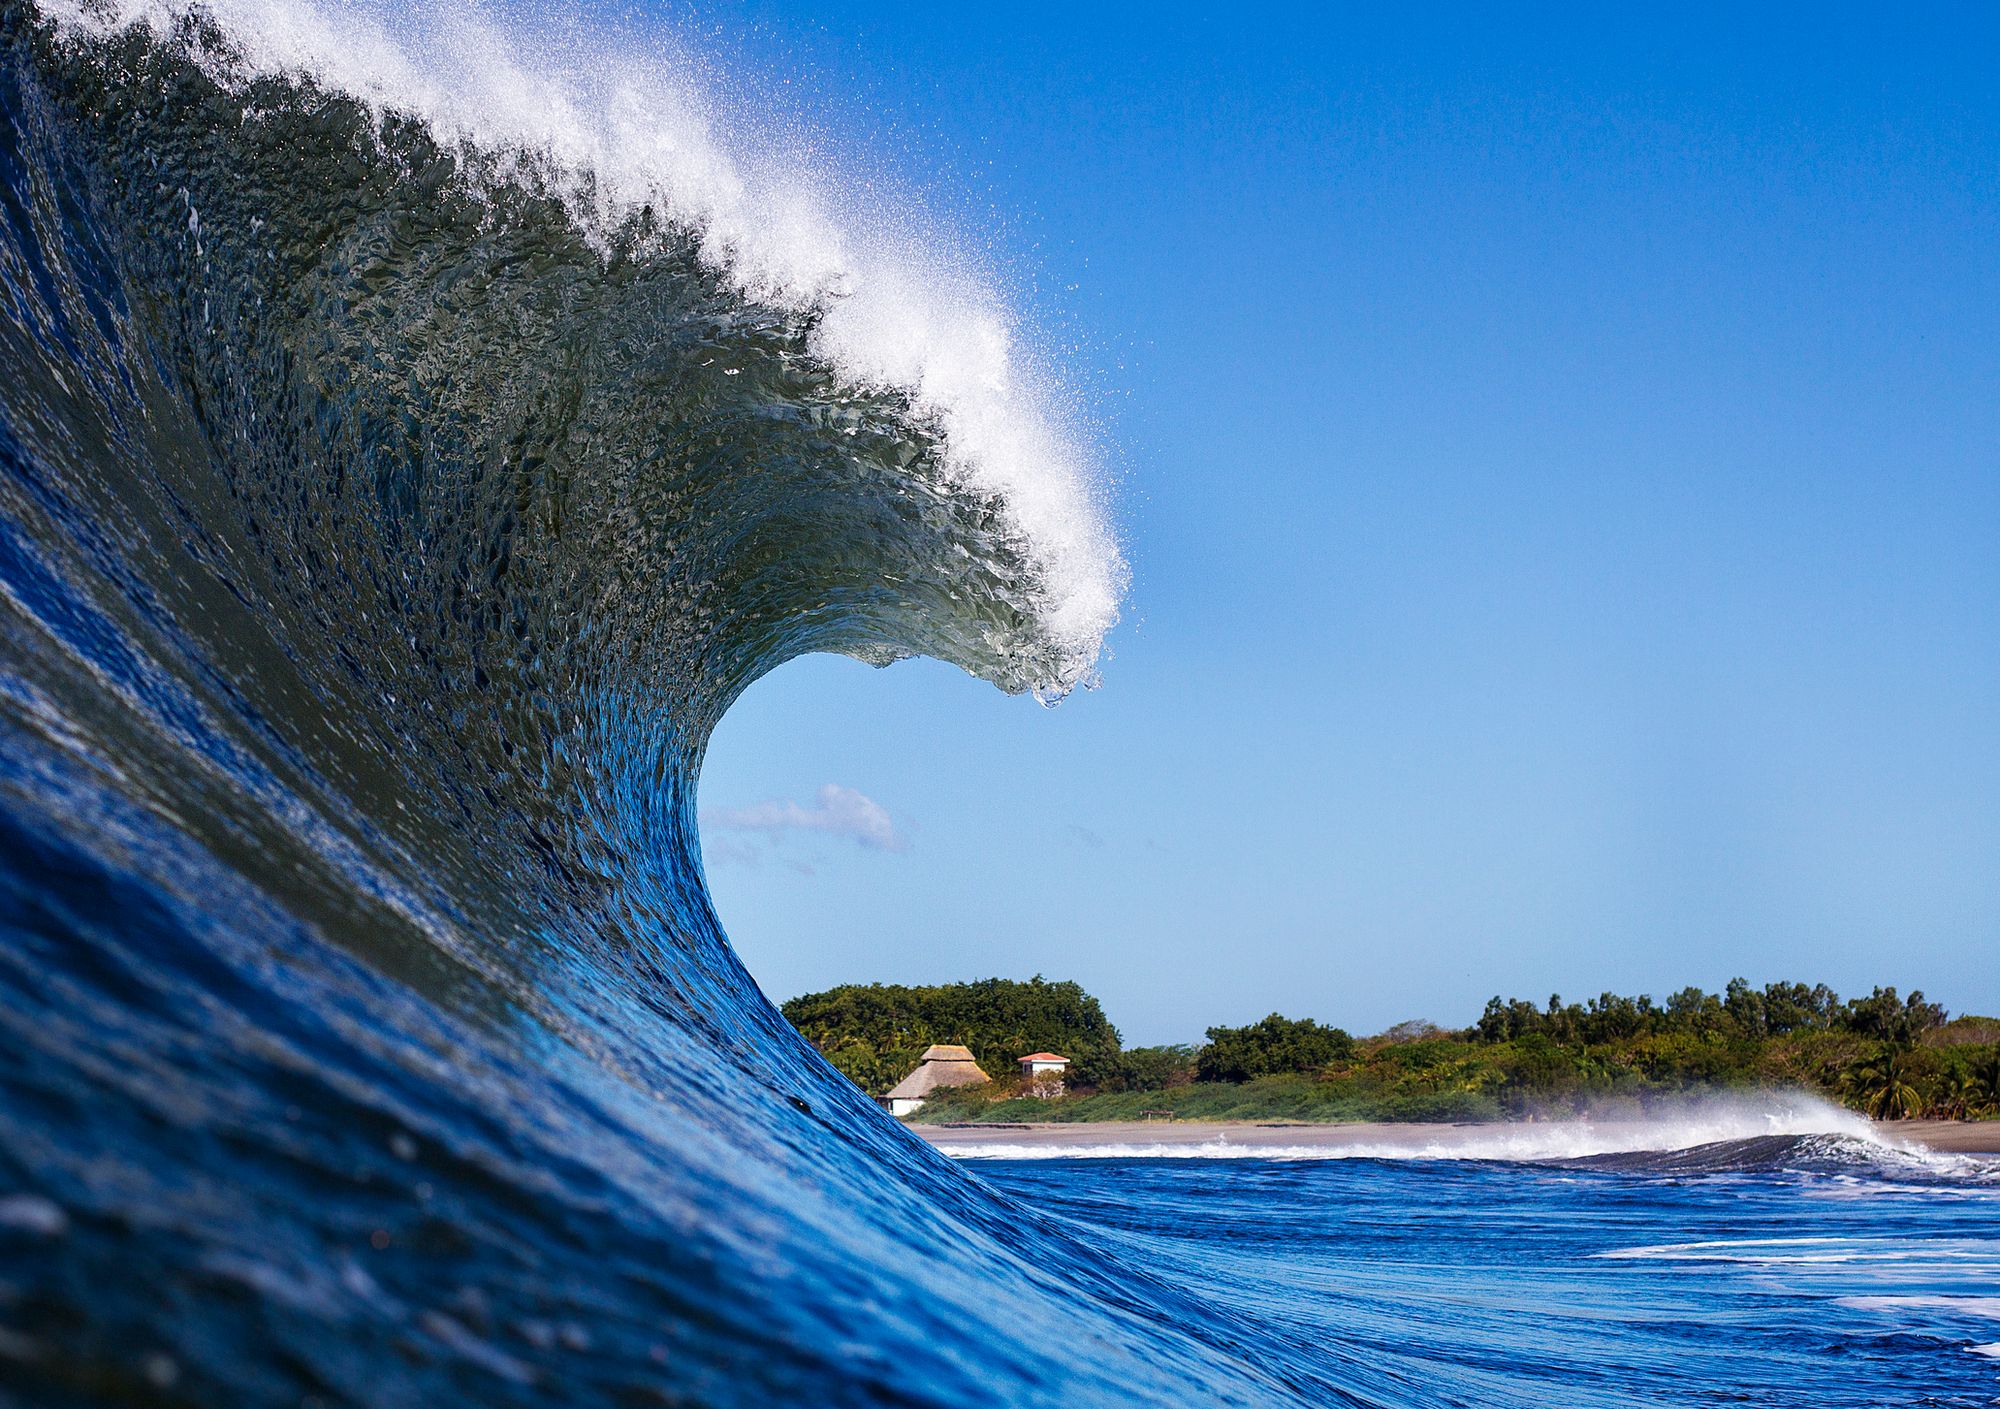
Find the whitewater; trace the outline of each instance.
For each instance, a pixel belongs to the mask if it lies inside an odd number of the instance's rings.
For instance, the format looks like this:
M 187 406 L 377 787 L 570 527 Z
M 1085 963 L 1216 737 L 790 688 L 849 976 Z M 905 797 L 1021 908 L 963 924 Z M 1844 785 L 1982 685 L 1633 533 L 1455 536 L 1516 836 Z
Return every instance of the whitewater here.
M 1219 1161 L 1202 1157 L 954 1163 L 890 1121 L 785 1025 L 728 946 L 702 880 L 694 801 L 707 738 L 745 688 L 801 653 L 934 658 L 1044 700 L 1090 684 L 1126 585 L 1087 420 L 1031 330 L 954 240 L 844 170 L 821 135 L 757 112 L 686 55 L 556 23 L 448 7 L 0 1 L 0 1405 L 1471 1405 L 1761 1403 L 1986 1403 L 1996 1393 L 1993 1189 L 1984 1166 L 1923 1164 L 1848 1131 L 1782 1132 L 1680 1150 Z M 1832 1239 L 1841 1260 L 1742 1253 Z

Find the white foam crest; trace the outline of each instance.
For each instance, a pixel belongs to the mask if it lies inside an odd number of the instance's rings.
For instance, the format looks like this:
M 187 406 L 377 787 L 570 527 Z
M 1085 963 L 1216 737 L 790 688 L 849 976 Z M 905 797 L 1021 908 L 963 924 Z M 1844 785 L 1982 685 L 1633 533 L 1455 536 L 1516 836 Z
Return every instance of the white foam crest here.
M 419 3 L 387 9 L 299 0 L 46 0 L 42 11 L 62 26 L 101 34 L 141 24 L 165 36 L 194 11 L 211 16 L 232 39 L 253 72 L 307 77 L 377 108 L 415 115 L 444 141 L 463 140 L 491 153 L 524 153 L 568 175 L 580 214 L 602 223 L 647 203 L 698 237 L 703 256 L 747 297 L 795 311 L 820 309 L 813 349 L 856 386 L 899 389 L 941 433 L 949 470 L 967 490 L 1000 497 L 1016 523 L 1039 580 L 1041 624 L 1065 658 L 1050 686 L 1059 692 L 1087 679 L 1118 610 L 1128 574 L 1107 523 L 1100 476 L 1069 418 L 1055 377 L 1024 354 L 1015 319 L 981 273 L 872 182 L 841 181 L 815 140 L 798 124 L 721 118 L 713 81 L 658 35 L 648 35 L 642 57 L 600 41 L 504 30 L 465 4 Z
M 1609 1155 L 1671 1152 L 1760 1137 L 1828 1135 L 1862 1143 L 1877 1151 L 1930 1166 L 1942 1157 L 1888 1139 L 1867 1119 L 1803 1094 L 1773 1103 L 1725 1098 L 1693 1101 L 1674 1113 L 1641 1120 L 1572 1120 L 1413 1128 L 1407 1134 L 1374 1125 L 1364 1137 L 1350 1127 L 1328 1126 L 1289 1144 L 1279 1130 L 1257 1129 L 1254 1138 L 1232 1140 L 1226 1132 L 1209 1139 L 1154 1138 L 1096 1143 L 1049 1141 L 939 1143 L 944 1154 L 963 1159 L 1121 1158 L 1463 1160 L 1506 1162 L 1544 1162 Z
M 1445 1159 L 1489 1159 L 1493 1161 L 1543 1161 L 1672 1151 L 1772 1135 L 1838 1135 L 1901 1153 L 1924 1154 L 1884 1139 L 1868 1119 L 1804 1094 L 1772 1104 L 1726 1098 L 1691 1101 L 1673 1113 L 1639 1121 L 1586 1119 L 1417 1127 L 1326 1125 L 1319 1127 L 1240 1127 L 1233 1142 L 1225 1128 L 1209 1139 L 1174 1139 L 1178 1131 L 1127 1141 L 1067 1141 L 1068 1126 L 1049 1141 L 957 1141 L 946 1135 L 937 1144 L 955 1159 Z M 1285 1143 L 1292 1128 L 1298 1130 L 1298 1143 Z

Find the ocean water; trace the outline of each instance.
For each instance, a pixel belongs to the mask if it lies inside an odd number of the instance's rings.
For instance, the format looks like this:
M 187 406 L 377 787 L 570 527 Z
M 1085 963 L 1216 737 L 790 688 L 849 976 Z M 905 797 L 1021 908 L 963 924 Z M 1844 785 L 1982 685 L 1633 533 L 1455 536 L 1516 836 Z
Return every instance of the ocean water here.
M 709 731 L 751 682 L 802 652 L 945 658 L 1007 690 L 1056 697 L 1088 680 L 1125 577 L 1068 399 L 977 271 L 786 127 L 749 117 L 694 66 L 575 31 L 425 4 L 0 2 L 0 1406 L 1549 1404 L 1635 1402 L 1985 1403 L 1995 1362 L 1974 1352 L 1991 1207 L 1982 1173 L 1857 1147 L 1760 1146 L 1728 1169 L 1552 1168 L 1547 1151 L 1496 1162 L 954 1164 L 887 1119 L 800 1042 L 735 959 L 702 884 L 693 801 Z M 1846 1239 L 1847 1261 L 1685 1251 L 1795 1236 Z
M 2000 1161 L 1913 1153 L 1839 1135 L 1753 1137 L 1671 1151 L 1544 1159 L 1391 1155 L 1206 1158 L 1185 1150 L 1152 1156 L 980 1161 L 979 1172 L 1008 1195 L 1067 1221 L 1083 1236 L 1276 1346 L 1308 1403 L 1445 1406 L 1973 1406 L 2000 1403 Z

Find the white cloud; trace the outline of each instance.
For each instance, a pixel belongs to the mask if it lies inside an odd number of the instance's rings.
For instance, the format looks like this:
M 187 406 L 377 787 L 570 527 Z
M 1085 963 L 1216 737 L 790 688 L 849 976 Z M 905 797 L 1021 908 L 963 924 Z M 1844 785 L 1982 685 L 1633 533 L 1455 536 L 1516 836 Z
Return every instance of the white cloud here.
M 774 842 L 788 832 L 815 832 L 847 837 L 866 848 L 894 852 L 907 851 L 908 845 L 885 808 L 856 789 L 830 783 L 820 789 L 812 806 L 787 799 L 766 801 L 745 807 L 717 809 L 703 812 L 705 826 L 726 831 L 762 833 Z
M 762 863 L 763 853 L 754 842 L 723 836 L 709 836 L 704 838 L 703 850 L 706 861 L 711 865 L 740 865 L 755 867 Z

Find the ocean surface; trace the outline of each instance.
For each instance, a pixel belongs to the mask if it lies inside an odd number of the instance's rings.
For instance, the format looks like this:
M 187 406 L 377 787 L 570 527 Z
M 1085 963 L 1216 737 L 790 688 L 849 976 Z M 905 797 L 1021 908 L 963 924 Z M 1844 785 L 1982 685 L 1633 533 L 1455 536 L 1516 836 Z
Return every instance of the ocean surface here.
M 2000 1403 L 2000 1160 L 1911 1153 L 1841 1134 L 1750 1137 L 1683 1149 L 1576 1157 L 1439 1158 L 1382 1152 L 1332 1159 L 1319 1150 L 1285 1158 L 1190 1149 L 1128 1157 L 981 1160 L 978 1172 L 1006 1194 L 1070 1224 L 1079 1235 L 1202 1305 L 1204 1315 L 1255 1330 L 1306 1403 L 1465 1406 L 1971 1406 Z M 1505 1131 L 1495 1141 L 1534 1139 Z
M 1664 1163 L 1360 1161 L 954 1164 L 887 1119 L 796 1037 L 734 957 L 704 888 L 693 805 L 707 737 L 744 688 L 802 652 L 941 657 L 1004 689 L 1053 699 L 1088 681 L 1125 580 L 1071 401 L 972 263 L 732 85 L 634 37 L 434 5 L 0 2 L 0 1406 L 395 1406 L 1973 1404 L 1995 1398 L 1992 1186 L 1983 1169 L 1780 1132 Z

